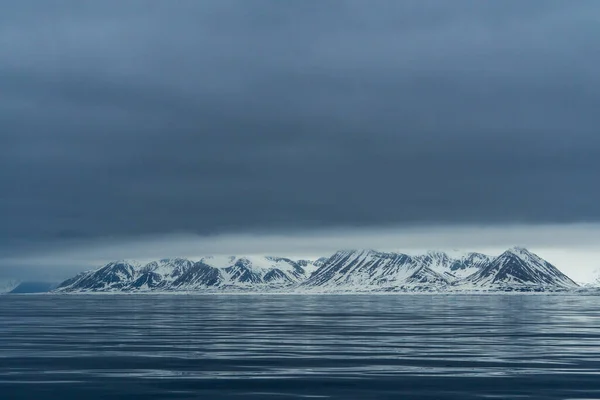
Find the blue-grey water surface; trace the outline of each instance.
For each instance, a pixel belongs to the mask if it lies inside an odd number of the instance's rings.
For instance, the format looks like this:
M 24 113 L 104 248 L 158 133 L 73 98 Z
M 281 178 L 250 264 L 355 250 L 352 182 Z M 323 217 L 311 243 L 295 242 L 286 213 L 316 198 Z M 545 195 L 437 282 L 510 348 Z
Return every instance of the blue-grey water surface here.
M 600 297 L 582 296 L 510 295 L 91 295 L 9 295 L 0 297 L 0 399 L 9 399 L 304 399 L 600 399 Z

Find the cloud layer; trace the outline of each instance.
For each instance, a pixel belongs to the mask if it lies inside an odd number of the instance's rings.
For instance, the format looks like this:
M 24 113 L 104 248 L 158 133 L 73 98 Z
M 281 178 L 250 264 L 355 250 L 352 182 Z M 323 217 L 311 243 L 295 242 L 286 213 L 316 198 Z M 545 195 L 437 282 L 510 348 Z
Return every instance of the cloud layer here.
M 114 238 L 172 233 L 217 234 L 293 231 L 317 228 L 381 228 L 401 226 L 520 223 L 600 222 L 600 190 L 595 183 L 600 166 L 598 43 L 600 6 L 596 1 L 408 1 L 278 2 L 162 0 L 85 2 L 69 0 L 44 3 L 25 0 L 3 6 L 0 21 L 0 255 L 12 255 L 23 248 L 73 240 Z

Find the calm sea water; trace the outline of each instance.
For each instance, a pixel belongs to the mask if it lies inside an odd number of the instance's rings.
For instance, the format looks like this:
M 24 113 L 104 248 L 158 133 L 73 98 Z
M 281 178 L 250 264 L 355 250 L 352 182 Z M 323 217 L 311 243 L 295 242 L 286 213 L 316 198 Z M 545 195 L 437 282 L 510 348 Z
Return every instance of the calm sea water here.
M 524 295 L 319 295 L 225 295 L 207 296 L 161 295 L 72 296 L 26 295 L 0 297 L 0 399 L 11 399 L 277 399 L 600 399 L 600 297 Z

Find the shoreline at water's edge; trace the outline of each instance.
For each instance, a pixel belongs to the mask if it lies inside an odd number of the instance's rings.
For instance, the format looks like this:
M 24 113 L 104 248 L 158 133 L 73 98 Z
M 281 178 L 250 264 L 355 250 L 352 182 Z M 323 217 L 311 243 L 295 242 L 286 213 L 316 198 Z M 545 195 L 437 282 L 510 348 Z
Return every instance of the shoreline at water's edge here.
M 122 296 L 133 296 L 137 295 L 148 296 L 165 296 L 169 295 L 174 296 L 342 296 L 346 295 L 357 296 L 412 296 L 416 295 L 421 296 L 465 296 L 469 295 L 504 296 L 541 296 L 600 296 L 600 289 L 596 289 L 571 291 L 549 291 L 545 292 L 533 291 L 457 291 L 435 292 L 321 292 L 258 292 L 224 291 L 205 292 L 199 291 L 147 291 L 125 292 L 118 291 L 112 292 L 56 292 L 3 294 L 7 296 L 109 296 L 113 295 Z

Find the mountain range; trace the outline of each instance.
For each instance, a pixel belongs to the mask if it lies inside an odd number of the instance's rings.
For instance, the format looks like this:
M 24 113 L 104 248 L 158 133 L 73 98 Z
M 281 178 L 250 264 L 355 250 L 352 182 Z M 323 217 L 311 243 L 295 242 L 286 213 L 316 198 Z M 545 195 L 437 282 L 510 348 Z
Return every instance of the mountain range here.
M 282 257 L 258 256 L 205 257 L 195 261 L 182 258 L 164 259 L 144 264 L 130 261 L 115 261 L 95 270 L 81 273 L 61 283 L 53 292 L 61 293 L 112 292 L 280 292 L 336 293 L 353 292 L 424 292 L 495 291 L 506 292 L 521 291 L 549 292 L 576 290 L 578 285 L 554 266 L 526 249 L 515 246 L 496 257 L 478 253 L 469 253 L 455 258 L 443 252 L 431 251 L 418 255 L 370 250 L 344 250 L 316 260 L 294 260 Z

